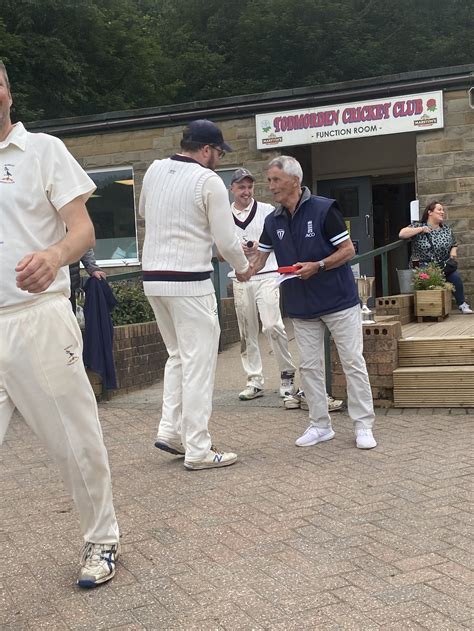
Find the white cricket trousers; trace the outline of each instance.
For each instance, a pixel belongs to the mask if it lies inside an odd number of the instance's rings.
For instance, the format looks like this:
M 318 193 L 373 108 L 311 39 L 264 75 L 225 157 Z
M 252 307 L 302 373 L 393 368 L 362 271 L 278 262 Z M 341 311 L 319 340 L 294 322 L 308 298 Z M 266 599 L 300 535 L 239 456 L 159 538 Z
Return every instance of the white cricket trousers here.
M 98 417 L 97 403 L 82 361 L 82 336 L 68 299 L 60 294 L 49 294 L 20 305 L 0 308 L 0 444 L 2 443 L 13 412 L 16 407 L 28 425 L 45 445 L 58 465 L 65 484 L 77 507 L 84 540 L 95 543 L 116 543 L 119 539 L 119 531 L 113 506 L 111 480 L 107 454 Z
M 341 363 L 347 382 L 347 393 L 348 413 L 356 429 L 372 429 L 374 422 L 374 410 L 370 384 L 363 352 L 363 341 L 360 306 L 357 305 L 348 309 L 309 320 L 301 319 L 293 319 L 295 336 L 300 355 L 300 376 L 308 403 L 310 423 L 319 428 L 327 428 L 331 426 L 331 420 L 328 411 L 326 392 L 324 361 L 324 323 L 328 328 L 336 345 Z
M 288 347 L 288 339 L 281 315 L 280 306 L 280 294 L 279 289 L 275 284 L 275 278 L 271 277 L 242 282 L 234 281 L 233 285 L 234 301 L 241 340 L 241 358 L 243 367 L 247 377 L 247 385 L 262 389 L 264 384 L 262 361 L 258 342 L 259 330 L 259 314 L 262 324 L 262 331 L 266 336 L 273 351 L 280 372 L 287 372 L 294 373 L 296 369 L 291 357 Z
M 158 438 L 181 442 L 185 449 L 185 458 L 187 462 L 195 462 L 203 460 L 210 450 L 211 442 L 208 425 L 212 410 L 212 401 L 220 331 L 215 293 L 199 296 L 147 296 L 154 312 L 159 329 L 169 355 L 165 368 L 162 414 L 158 429 Z

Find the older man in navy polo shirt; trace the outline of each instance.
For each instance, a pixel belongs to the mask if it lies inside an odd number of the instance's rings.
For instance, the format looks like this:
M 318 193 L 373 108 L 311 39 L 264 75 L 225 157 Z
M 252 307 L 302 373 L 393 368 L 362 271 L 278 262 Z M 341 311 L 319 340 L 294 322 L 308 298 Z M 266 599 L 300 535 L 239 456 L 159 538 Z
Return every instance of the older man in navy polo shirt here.
M 282 283 L 285 310 L 293 320 L 296 339 L 300 355 L 300 374 L 309 407 L 310 425 L 295 444 L 301 448 L 330 440 L 335 436 L 327 406 L 324 369 L 322 358 L 324 353 L 324 329 L 326 325 L 332 334 L 347 381 L 348 411 L 354 425 L 357 448 L 371 449 L 377 444 L 373 436 L 374 411 L 370 385 L 363 353 L 363 344 L 359 298 L 353 275 L 348 262 L 355 254 L 343 217 L 335 200 L 313 195 L 307 187 L 302 187 L 302 169 L 297 160 L 289 156 L 281 156 L 269 162 L 268 175 L 269 188 L 279 206 L 266 218 L 259 246 L 259 256 L 255 266 L 256 271 L 260 270 L 270 253 L 274 251 L 279 266 L 296 266 L 296 276 Z

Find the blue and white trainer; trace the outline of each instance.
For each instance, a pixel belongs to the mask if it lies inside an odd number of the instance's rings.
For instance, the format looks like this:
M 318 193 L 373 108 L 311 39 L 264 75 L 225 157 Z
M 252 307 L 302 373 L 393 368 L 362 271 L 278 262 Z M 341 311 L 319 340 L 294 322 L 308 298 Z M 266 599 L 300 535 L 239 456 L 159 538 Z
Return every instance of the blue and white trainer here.
M 215 468 L 228 466 L 233 464 L 236 462 L 238 455 L 232 452 L 220 452 L 215 446 L 211 446 L 210 450 L 204 459 L 199 461 L 184 461 L 184 466 L 190 470 L 198 470 Z
M 173 440 L 166 438 L 162 438 L 158 437 L 155 443 L 155 447 L 161 450 L 171 454 L 181 456 L 185 455 L 185 449 L 183 445 L 180 440 Z
M 119 544 L 97 544 L 86 541 L 81 554 L 81 568 L 78 575 L 77 584 L 83 588 L 93 588 L 113 578 L 116 570 L 116 563 L 119 556 Z

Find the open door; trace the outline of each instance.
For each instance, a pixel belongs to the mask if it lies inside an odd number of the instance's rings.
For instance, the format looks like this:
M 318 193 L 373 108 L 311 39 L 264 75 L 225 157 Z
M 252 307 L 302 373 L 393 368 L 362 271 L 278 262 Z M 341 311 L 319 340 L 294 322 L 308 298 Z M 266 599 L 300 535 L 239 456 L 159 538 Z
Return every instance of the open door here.
M 372 185 L 370 177 L 357 177 L 344 179 L 322 180 L 317 181 L 317 194 L 337 200 L 344 216 L 347 226 L 357 254 L 364 254 L 374 248 L 373 222 L 372 195 Z M 374 259 L 359 263 L 359 275 L 375 276 Z

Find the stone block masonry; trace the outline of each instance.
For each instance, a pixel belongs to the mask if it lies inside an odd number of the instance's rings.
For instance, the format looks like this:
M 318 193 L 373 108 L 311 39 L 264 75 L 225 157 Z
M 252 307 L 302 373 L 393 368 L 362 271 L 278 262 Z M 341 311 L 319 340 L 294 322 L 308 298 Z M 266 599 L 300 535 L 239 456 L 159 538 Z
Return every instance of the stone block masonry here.
M 398 367 L 398 341 L 401 336 L 401 325 L 399 321 L 363 325 L 364 348 L 363 352 L 368 371 L 374 404 L 380 407 L 393 407 L 393 370 Z M 334 341 L 331 340 L 332 390 L 332 395 L 336 398 L 347 399 L 346 380 Z
M 464 282 L 464 286 L 467 299 L 472 304 L 474 300 L 474 280 L 468 272 L 474 268 L 474 257 L 471 249 L 474 243 L 474 168 L 473 133 L 474 111 L 470 109 L 467 90 L 455 90 L 444 93 L 444 129 L 417 133 L 417 193 L 420 203 L 420 211 L 435 198 L 445 206 L 447 213 L 447 222 L 454 230 L 458 243 L 459 270 Z
M 376 312 L 377 316 L 396 316 L 402 325 L 405 325 L 414 320 L 414 294 L 398 294 L 400 295 L 387 296 L 376 298 Z

